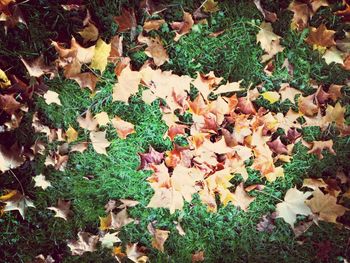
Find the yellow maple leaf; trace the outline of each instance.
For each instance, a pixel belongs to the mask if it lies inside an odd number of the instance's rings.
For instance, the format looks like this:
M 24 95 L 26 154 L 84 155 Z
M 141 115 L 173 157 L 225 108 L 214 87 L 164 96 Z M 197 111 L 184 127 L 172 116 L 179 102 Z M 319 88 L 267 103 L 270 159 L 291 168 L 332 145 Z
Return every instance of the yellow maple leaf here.
M 12 84 L 11 83 L 4 71 L 0 69 L 0 89 L 3 89 L 8 87 Z
M 280 97 L 279 93 L 274 91 L 268 91 L 266 92 L 265 92 L 261 94 L 263 98 L 269 101 L 271 105 L 272 104 L 276 102 L 279 101 Z
M 78 137 L 78 133 L 73 127 L 69 126 L 68 130 L 66 131 L 67 141 L 69 143 L 75 141 Z
M 111 44 L 109 44 L 105 43 L 102 39 L 99 39 L 96 44 L 95 49 L 95 51 L 90 67 L 97 70 L 100 70 L 101 74 L 102 74 L 106 67 L 107 66 L 108 58 L 109 55 L 111 50 Z

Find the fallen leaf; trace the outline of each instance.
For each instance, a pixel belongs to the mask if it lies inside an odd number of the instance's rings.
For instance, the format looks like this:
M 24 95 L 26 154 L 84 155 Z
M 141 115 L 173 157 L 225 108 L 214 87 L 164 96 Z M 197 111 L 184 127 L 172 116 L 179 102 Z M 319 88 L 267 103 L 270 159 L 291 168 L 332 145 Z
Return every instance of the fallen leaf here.
M 326 48 L 337 45 L 335 44 L 334 37 L 335 31 L 331 30 L 328 30 L 324 24 L 322 24 L 317 28 L 311 27 L 309 34 L 305 41 L 309 44 L 313 46 L 313 49 L 317 49 L 323 52 Z
M 94 117 L 94 118 L 97 122 L 99 126 L 106 126 L 109 122 L 110 124 L 110 120 L 108 114 L 105 112 L 101 112 L 97 114 Z
M 312 142 L 312 146 L 308 153 L 316 154 L 317 155 L 319 159 L 323 159 L 322 151 L 325 150 L 329 151 L 331 154 L 336 155 L 336 154 L 333 148 L 333 142 L 330 138 L 330 140 L 324 141 L 314 141 Z
M 204 4 L 203 5 L 203 10 L 208 13 L 213 13 L 219 11 L 219 9 L 218 2 L 217 2 L 214 0 L 205 0 Z
M 155 229 L 153 236 L 152 243 L 152 247 L 153 247 L 162 252 L 164 252 L 164 244 L 167 239 L 169 235 L 170 231 L 158 229 Z
M 255 200 L 255 197 L 252 197 L 248 195 L 244 189 L 243 183 L 240 183 L 236 188 L 236 189 L 232 196 L 233 196 L 233 200 L 232 203 L 236 206 L 240 207 L 243 211 L 247 211 L 250 204 L 252 202 Z
M 19 212 L 23 219 L 25 219 L 25 212 L 28 207 L 32 207 L 35 208 L 35 207 L 32 201 L 17 190 L 14 190 L 0 197 L 0 201 L 5 203 L 6 204 L 4 209 L 3 210 L 4 212 L 11 211 L 15 211 L 15 210 L 19 211 Z
M 114 232 L 116 233 L 107 233 L 102 237 L 100 239 L 102 247 L 108 248 L 112 248 L 114 245 L 114 243 L 121 242 L 121 240 L 117 237 L 118 233 L 119 232 Z
M 40 77 L 43 75 L 48 74 L 52 77 L 57 74 L 57 72 L 54 66 L 47 66 L 45 63 L 43 55 L 42 55 L 30 62 L 27 61 L 22 58 L 21 59 L 22 62 L 25 66 L 30 76 L 39 78 Z
M 272 104 L 278 101 L 279 101 L 280 97 L 280 94 L 278 92 L 272 91 L 268 91 L 261 94 L 261 95 L 264 99 L 268 100 L 270 104 Z
M 106 148 L 110 146 L 110 142 L 106 139 L 106 131 L 101 131 L 97 132 L 95 131 L 91 131 L 90 134 L 90 138 L 92 145 L 94 149 L 97 153 L 107 155 Z
M 131 70 L 130 67 L 125 67 L 122 71 L 118 77 L 118 83 L 115 84 L 113 88 L 113 101 L 122 101 L 126 103 L 127 103 L 130 96 L 136 94 L 138 91 L 139 83 L 140 85 L 141 77 L 140 72 Z
M 145 54 L 149 57 L 153 58 L 155 65 L 159 66 L 163 65 L 166 61 L 169 61 L 169 57 L 166 50 L 163 46 L 162 42 L 159 36 L 152 38 L 146 37 L 141 34 L 137 37 L 139 42 L 147 44 L 148 47 L 145 50 Z
M 148 258 L 143 252 L 139 251 L 138 247 L 138 243 L 133 243 L 135 244 L 127 244 L 126 249 L 126 254 L 128 258 L 132 261 L 136 263 L 144 263 L 148 261 Z
M 193 254 L 192 255 L 191 261 L 194 263 L 195 262 L 200 262 L 205 260 L 204 253 L 204 251 L 198 251 Z
M 188 34 L 191 30 L 193 25 L 194 25 L 194 21 L 191 14 L 186 12 L 184 12 L 183 17 L 183 21 L 181 22 L 175 22 L 171 23 L 171 28 L 175 30 L 176 30 L 176 35 L 174 39 L 176 42 L 184 35 Z
M 294 188 L 290 188 L 286 193 L 284 200 L 284 202 L 278 203 L 276 206 L 277 218 L 283 218 L 285 222 L 286 222 L 292 226 L 292 229 L 294 226 L 295 221 L 296 223 L 296 216 L 297 214 L 304 215 L 308 215 L 312 214 L 310 208 L 306 205 L 305 200 L 313 193 L 309 192 L 304 193 Z
M 309 200 L 306 201 L 306 203 L 311 209 L 313 213 L 318 214 L 318 219 L 324 221 L 333 223 L 337 223 L 336 219 L 338 218 L 336 217 L 342 216 L 348 209 L 342 206 L 337 204 L 337 198 L 329 194 L 325 194 L 320 190 L 318 188 L 312 193 L 313 197 Z
M 261 26 L 260 24 L 260 29 L 257 35 L 256 34 L 257 42 L 258 44 L 259 42 L 261 47 L 265 52 L 266 53 L 262 58 L 262 62 L 268 61 L 269 60 L 278 53 L 284 50 L 284 49 L 285 48 L 280 45 L 280 37 L 274 33 L 272 28 L 271 23 L 262 22 Z
M 97 120 L 94 119 L 90 111 L 91 110 L 87 110 L 84 118 L 80 116 L 77 118 L 77 122 L 78 122 L 81 128 L 86 129 L 90 131 L 95 131 L 97 128 L 98 124 Z
M 6 74 L 3 70 L 0 69 L 0 89 L 4 89 L 10 86 L 11 84 L 11 82 L 8 78 Z
M 132 8 L 123 8 L 120 16 L 114 17 L 114 19 L 118 25 L 118 32 L 126 32 L 131 29 L 131 30 L 135 30 L 137 25 L 137 23 L 134 11 Z
M 149 32 L 153 30 L 158 30 L 165 22 L 165 20 L 164 19 L 161 19 L 157 20 L 150 20 L 145 22 L 143 26 L 143 29 L 147 32 Z
M 22 107 L 22 104 L 15 99 L 14 96 L 16 94 L 12 94 L 10 95 L 6 94 L 2 95 L 0 93 L 0 109 L 4 111 L 10 115 L 14 114 L 14 113 Z
M 92 252 L 96 251 L 96 247 L 99 240 L 99 236 L 91 234 L 91 233 L 81 231 L 79 232 L 78 233 L 78 240 L 69 241 L 67 244 L 71 251 L 72 255 L 82 255 L 86 252 Z
M 70 143 L 77 140 L 78 136 L 78 132 L 71 126 L 70 125 L 66 132 L 67 140 L 68 143 Z
M 57 204 L 57 206 L 53 207 L 48 207 L 46 208 L 53 211 L 56 213 L 55 216 L 55 217 L 62 218 L 67 221 L 68 220 L 68 216 L 72 213 L 70 209 L 71 203 L 71 201 L 69 200 L 58 199 Z
M 111 50 L 111 44 L 109 44 L 105 43 L 102 39 L 99 39 L 96 44 L 95 48 L 95 52 L 90 65 L 91 68 L 99 70 L 101 74 L 103 73 L 106 67 L 108 62 L 108 58 Z
M 123 120 L 117 116 L 115 116 L 111 121 L 113 126 L 117 131 L 118 136 L 122 139 L 126 139 L 128 135 L 137 132 L 134 130 L 134 126 L 133 124 Z
M 45 102 L 49 105 L 53 103 L 57 103 L 55 104 L 62 106 L 61 102 L 59 98 L 59 94 L 56 92 L 49 90 L 48 90 L 46 94 L 43 96 L 45 100 Z
M 51 187 L 52 186 L 50 182 L 46 180 L 45 175 L 44 177 L 41 173 L 40 175 L 38 175 L 34 177 L 33 176 L 33 181 L 34 179 L 35 183 L 34 187 L 40 187 L 45 190 L 49 187 Z

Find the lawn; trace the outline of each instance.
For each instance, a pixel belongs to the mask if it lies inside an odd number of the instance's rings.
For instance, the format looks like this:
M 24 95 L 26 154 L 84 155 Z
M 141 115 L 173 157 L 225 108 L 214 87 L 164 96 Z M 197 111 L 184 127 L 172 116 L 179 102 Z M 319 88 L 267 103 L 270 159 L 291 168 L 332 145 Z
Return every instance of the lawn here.
M 165 262 L 347 262 L 350 258 L 350 95 L 349 22 L 350 6 L 344 1 L 251 1 L 235 0 L 127 1 L 123 0 L 55 1 L 42 0 L 12 1 L 0 0 L 0 262 Z M 148 31 L 145 26 L 148 21 L 161 21 L 159 25 Z M 324 24 L 327 30 L 310 36 Z M 73 38 L 78 44 L 78 50 L 74 50 Z M 30 63 L 41 56 L 42 61 Z M 294 192 L 289 201 L 288 194 Z

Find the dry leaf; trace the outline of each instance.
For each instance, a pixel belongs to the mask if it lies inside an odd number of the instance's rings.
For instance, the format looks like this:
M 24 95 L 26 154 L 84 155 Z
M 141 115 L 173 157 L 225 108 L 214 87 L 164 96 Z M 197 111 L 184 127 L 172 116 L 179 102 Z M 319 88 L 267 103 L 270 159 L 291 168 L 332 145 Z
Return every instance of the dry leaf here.
M 183 19 L 183 21 L 181 22 L 175 22 L 171 23 L 171 28 L 175 30 L 176 30 L 176 35 L 174 39 L 174 41 L 178 41 L 182 36 L 188 34 L 191 30 L 194 23 L 192 16 L 190 13 L 184 12 Z
M 99 236 L 97 235 L 92 235 L 91 233 L 80 231 L 78 234 L 78 240 L 68 242 L 67 244 L 71 251 L 72 255 L 82 255 L 86 252 L 92 252 L 96 251 L 96 247 L 99 240 Z
M 86 113 L 85 118 L 84 118 L 80 116 L 77 118 L 77 122 L 78 122 L 81 128 L 86 129 L 90 131 L 95 131 L 97 129 L 98 123 L 93 117 L 89 109 L 88 111 L 87 109 Z
M 108 59 L 111 49 L 111 44 L 107 44 L 101 39 L 99 39 L 96 44 L 95 48 L 95 52 L 91 62 L 90 68 L 99 70 L 101 74 L 103 73 L 107 65 Z
M 35 207 L 32 201 L 27 197 L 20 193 L 20 192 L 16 190 L 13 190 L 8 193 L 2 196 L 0 196 L 0 201 L 5 203 L 6 204 L 4 210 L 3 208 L 3 212 L 11 211 L 15 211 L 15 210 L 19 211 L 19 212 L 23 219 L 25 219 L 25 212 L 28 207 L 32 207 L 35 208 Z
M 126 139 L 128 135 L 136 132 L 134 129 L 134 125 L 131 123 L 127 122 L 123 120 L 117 116 L 115 116 L 111 121 L 113 126 L 117 131 L 118 136 L 122 139 Z
M 296 216 L 297 214 L 304 215 L 308 215 L 312 214 L 311 210 L 310 209 L 305 203 L 306 199 L 313 193 L 309 192 L 304 193 L 294 188 L 292 188 L 287 191 L 284 200 L 285 201 L 276 205 L 277 218 L 283 218 L 286 223 L 290 224 L 293 228 L 296 220 Z
M 311 29 L 309 35 L 306 39 L 306 41 L 308 44 L 313 46 L 313 49 L 317 49 L 322 51 L 329 47 L 337 45 L 335 44 L 334 37 L 335 31 L 331 30 L 328 30 L 324 24 L 322 24 L 317 28 L 311 27 Z
M 68 216 L 73 212 L 70 210 L 71 202 L 72 201 L 68 200 L 58 199 L 56 207 L 48 207 L 47 209 L 54 211 L 56 213 L 55 216 L 56 217 L 62 218 L 67 221 L 68 220 Z
M 46 94 L 43 96 L 45 100 L 45 102 L 49 105 L 53 103 L 57 103 L 55 104 L 62 106 L 61 102 L 59 98 L 59 94 L 56 92 L 49 90 L 48 90 Z
M 106 131 L 98 131 L 100 132 L 91 131 L 90 134 L 90 139 L 93 147 L 96 152 L 100 154 L 104 154 L 107 155 L 106 148 L 110 146 L 110 142 L 106 139 Z
M 164 19 L 161 19 L 157 20 L 150 20 L 145 22 L 143 26 L 143 29 L 147 32 L 149 32 L 153 30 L 158 30 L 165 22 L 165 20 Z
M 33 181 L 34 179 L 35 183 L 34 187 L 40 187 L 45 190 L 49 187 L 51 187 L 52 186 L 50 182 L 46 180 L 45 175 L 44 177 L 41 173 L 40 175 L 38 175 L 34 177 L 33 176 Z

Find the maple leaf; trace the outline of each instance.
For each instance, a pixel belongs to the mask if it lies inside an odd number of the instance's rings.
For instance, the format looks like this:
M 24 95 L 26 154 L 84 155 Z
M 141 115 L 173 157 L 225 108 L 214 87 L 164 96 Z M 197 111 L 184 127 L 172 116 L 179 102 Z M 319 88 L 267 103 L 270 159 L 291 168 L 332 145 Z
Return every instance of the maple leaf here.
M 176 30 L 176 35 L 174 39 L 176 42 L 184 35 L 188 34 L 191 30 L 193 25 L 194 25 L 194 21 L 191 14 L 186 12 L 184 12 L 183 17 L 183 21 L 181 22 L 175 22 L 171 23 L 171 28 L 175 30 Z
M 122 228 L 124 226 L 135 221 L 133 220 L 135 219 L 129 218 L 126 207 L 119 212 L 116 214 L 112 212 L 110 213 L 111 215 L 111 223 L 110 228 L 112 228 L 118 230 Z
M 111 121 L 113 126 L 117 131 L 118 136 L 122 139 L 126 139 L 128 135 L 137 132 L 134 130 L 134 126 L 133 124 L 123 120 L 117 116 L 115 116 Z
M 313 49 L 324 50 L 329 47 L 337 45 L 335 44 L 334 37 L 335 31 L 331 30 L 328 30 L 324 24 L 322 24 L 317 28 L 311 27 L 310 33 L 309 34 L 305 41 L 309 44 L 313 46 Z
M 248 195 L 244 189 L 243 183 L 241 183 L 236 187 L 235 191 L 232 196 L 233 198 L 233 199 L 232 203 L 236 206 L 240 207 L 243 211 L 247 211 L 250 204 L 252 202 L 255 200 L 255 197 L 252 197 Z
M 46 208 L 53 211 L 56 213 L 54 217 L 62 218 L 67 221 L 68 220 L 68 216 L 72 213 L 71 209 L 70 211 L 71 201 L 69 200 L 58 199 L 57 204 L 57 206 L 53 207 L 48 207 Z
M 113 88 L 113 101 L 122 101 L 126 103 L 127 103 L 130 96 L 137 93 L 141 78 L 140 72 L 131 70 L 130 67 L 125 67 L 122 71 L 118 77 L 118 83 L 115 84 Z
M 86 113 L 85 118 L 84 118 L 80 116 L 77 118 L 77 122 L 78 122 L 81 128 L 86 129 L 90 131 L 95 131 L 97 129 L 98 123 L 93 117 L 89 109 L 88 111 L 87 109 Z
M 330 47 L 332 48 L 327 49 L 323 56 L 322 56 L 325 60 L 328 65 L 332 63 L 337 63 L 343 65 L 344 65 L 343 57 L 343 53 L 335 47 Z
M 94 55 L 91 62 L 90 66 L 92 69 L 96 69 L 100 71 L 101 75 L 103 73 L 106 67 L 108 62 L 108 58 L 111 50 L 111 44 L 109 44 L 105 43 L 102 39 L 99 39 L 96 44 L 95 49 Z
M 149 146 L 149 149 L 147 153 L 138 153 L 140 157 L 140 164 L 138 168 L 136 169 L 139 170 L 144 169 L 149 167 L 149 164 L 159 164 L 163 161 L 164 157 L 164 153 L 159 152 L 155 150 L 152 146 Z
M 35 207 L 32 201 L 27 197 L 23 195 L 23 194 L 16 190 L 12 190 L 8 192 L 10 193 L 0 196 L 0 201 L 5 203 L 6 204 L 4 209 L 3 210 L 4 212 L 11 211 L 15 211 L 15 210 L 19 211 L 19 212 L 23 219 L 25 219 L 25 212 L 28 207 L 32 207 L 35 208 Z
M 81 153 L 85 151 L 88 147 L 88 142 L 84 142 L 76 144 L 71 147 L 71 152 L 79 152 Z
M 50 182 L 46 180 L 45 175 L 44 177 L 41 173 L 40 175 L 38 175 L 33 178 L 35 182 L 35 187 L 40 187 L 45 190 L 49 187 L 51 187 L 51 183 Z
M 152 242 L 152 247 L 153 247 L 162 252 L 164 252 L 164 244 L 167 239 L 169 235 L 170 231 L 158 229 L 155 229 L 152 224 L 153 223 L 149 223 L 148 228 L 149 232 L 151 233 L 153 237 Z
M 300 91 L 292 87 L 290 87 L 288 83 L 282 83 L 279 92 L 281 96 L 281 102 L 282 102 L 288 99 L 289 101 L 293 103 L 295 100 L 295 96 L 303 94 Z
M 134 11 L 132 8 L 123 8 L 120 16 L 114 17 L 114 19 L 118 25 L 118 32 L 126 32 L 131 29 L 133 31 L 137 30 L 136 29 L 137 23 Z
M 278 138 L 273 141 L 269 142 L 267 142 L 267 144 L 273 152 L 277 153 L 278 154 L 288 154 L 288 150 L 286 146 L 281 141 L 279 136 Z
M 217 2 L 214 0 L 207 0 L 202 4 L 203 6 L 203 10 L 208 13 L 213 13 L 219 11 L 219 9 L 218 2 Z
M 68 143 L 70 143 L 76 140 L 77 140 L 78 136 L 78 132 L 71 126 L 70 125 L 66 132 L 67 140 Z
M 16 94 L 7 95 L 9 94 L 3 94 L 5 95 L 0 94 L 0 109 L 11 115 L 15 113 L 16 111 L 22 107 L 22 104 L 15 99 L 14 96 Z
M 0 145 L 0 172 L 4 172 L 10 169 L 13 169 L 18 167 L 23 164 L 24 160 L 23 155 L 17 144 L 13 144 L 10 148 L 5 148 L 4 146 Z
M 244 90 L 240 87 L 240 83 L 243 81 L 237 81 L 239 82 L 234 82 L 230 83 L 228 82 L 227 84 L 219 86 L 213 93 L 215 95 L 219 94 L 224 93 L 236 92 Z M 215 82 L 215 83 L 219 83 L 221 80 L 221 78 L 218 78 Z
M 36 77 L 40 77 L 43 75 L 48 74 L 52 77 L 57 74 L 57 72 L 54 66 L 47 66 L 45 63 L 43 55 L 42 55 L 30 62 L 28 62 L 22 58 L 21 59 L 22 62 L 25 66 L 30 76 Z
M 165 22 L 165 20 L 163 19 L 159 19 L 157 20 L 150 20 L 145 22 L 143 26 L 143 29 L 147 32 L 154 30 L 158 30 Z
M 90 72 L 83 72 L 85 73 L 80 73 L 69 76 L 69 79 L 75 80 L 81 88 L 85 88 L 86 87 L 90 89 L 93 93 L 95 91 L 97 80 L 98 82 L 98 77 L 94 74 Z
M 61 102 L 59 98 L 59 94 L 56 92 L 49 90 L 48 90 L 46 94 L 43 96 L 45 100 L 45 102 L 49 105 L 53 103 L 57 104 L 58 105 L 62 106 Z
M 328 150 L 331 154 L 336 155 L 336 154 L 333 148 L 333 142 L 330 138 L 330 140 L 324 141 L 314 141 L 312 142 L 312 146 L 308 153 L 312 153 L 317 155 L 319 159 L 323 159 L 322 151 L 324 150 Z
M 98 29 L 97 28 L 91 19 L 91 16 L 89 11 L 87 9 L 87 13 L 86 17 L 83 22 L 83 26 L 84 26 L 83 30 L 78 32 L 80 34 L 84 41 L 84 43 L 86 43 L 90 41 L 95 41 L 98 39 L 99 33 Z
M 32 262 L 35 263 L 53 263 L 56 261 L 51 257 L 53 256 L 49 255 L 46 257 L 42 254 L 41 254 L 37 256 L 36 256 L 34 261 Z
M 263 8 L 261 4 L 261 0 L 254 0 L 254 3 L 257 8 L 263 16 L 266 21 L 274 23 L 277 19 L 277 17 L 276 13 L 271 12 Z
M 68 242 L 67 244 L 71 251 L 72 255 L 82 255 L 86 252 L 92 252 L 96 251 L 96 247 L 99 240 L 99 236 L 87 232 L 79 231 L 78 234 L 78 240 L 73 240 Z
M 163 46 L 162 41 L 159 36 L 152 38 L 146 37 L 141 34 L 137 37 L 139 42 L 147 44 L 147 48 L 145 50 L 145 54 L 149 57 L 153 58 L 154 62 L 155 65 L 159 66 L 163 65 L 166 61 L 169 61 L 169 57 L 166 50 Z
M 94 117 L 94 118 L 97 122 L 99 126 L 106 126 L 110 121 L 108 114 L 105 112 L 101 112 L 97 114 Z
M 113 247 L 114 243 L 121 242 L 121 240 L 117 237 L 118 233 L 119 232 L 114 232 L 116 233 L 107 233 L 101 238 L 100 239 L 102 247 L 111 248 Z
M 333 223 L 337 223 L 336 221 L 337 217 L 342 216 L 348 209 L 342 206 L 337 204 L 337 198 L 329 194 L 325 194 L 320 190 L 318 188 L 312 193 L 314 198 L 310 198 L 312 199 L 306 201 L 306 203 L 311 209 L 313 213 L 318 214 L 318 219 L 321 220 Z
M 278 203 L 276 206 L 277 218 L 283 218 L 286 223 L 290 224 L 293 228 L 296 220 L 296 216 L 297 214 L 304 215 L 308 215 L 312 214 L 310 208 L 306 205 L 305 200 L 313 193 L 309 192 L 304 193 L 294 188 L 292 188 L 287 191 L 285 196 L 284 198 L 284 202 Z
M 138 243 L 133 243 L 135 244 L 127 244 L 126 249 L 126 254 L 128 258 L 132 261 L 136 263 L 144 263 L 148 261 L 148 258 L 143 252 L 139 251 L 138 247 Z
M 94 132 L 96 131 L 91 131 L 90 134 L 90 139 L 93 147 L 96 152 L 100 154 L 104 154 L 107 155 L 106 148 L 110 146 L 110 142 L 106 139 L 106 131 Z
M 344 115 L 346 111 L 346 108 L 341 106 L 341 105 L 338 101 L 334 107 L 332 105 L 328 105 L 326 109 L 326 114 L 324 117 L 324 122 L 329 123 L 333 123 L 333 122 L 338 126 L 336 127 L 341 127 L 343 126 L 345 122 L 345 118 Z
M 264 62 L 269 60 L 279 52 L 283 51 L 284 47 L 283 48 L 280 44 L 280 36 L 279 36 L 274 33 L 272 28 L 271 23 L 262 22 L 261 26 L 260 24 L 260 29 L 257 35 L 256 34 L 257 42 L 258 43 L 260 43 L 261 48 L 265 51 L 266 55 L 263 56 L 262 61 L 263 62 Z
M 315 94 L 313 94 L 306 97 L 304 97 L 300 96 L 298 99 L 298 103 L 299 111 L 309 117 L 314 116 L 319 110 L 319 106 L 314 103 L 315 99 Z
M 108 59 L 108 61 L 115 63 L 121 60 L 123 53 L 123 36 L 121 36 L 115 35 L 111 40 L 111 50 Z

